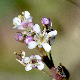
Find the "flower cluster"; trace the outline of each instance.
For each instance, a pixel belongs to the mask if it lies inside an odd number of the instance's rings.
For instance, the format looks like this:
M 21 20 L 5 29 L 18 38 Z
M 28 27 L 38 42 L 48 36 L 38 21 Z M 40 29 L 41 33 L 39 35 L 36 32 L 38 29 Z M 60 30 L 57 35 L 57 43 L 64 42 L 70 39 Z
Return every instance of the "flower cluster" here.
M 24 67 L 25 65 L 25 70 L 28 71 L 32 69 L 33 68 L 39 68 L 37 69 L 42 70 L 44 68 L 44 64 L 42 62 L 42 58 L 38 55 L 31 55 L 30 57 L 26 57 L 25 54 L 25 52 L 21 50 L 20 52 L 22 53 L 18 54 L 15 52 L 14 53 L 16 56 L 17 54 L 17 59 L 16 60 L 22 64 Z
M 52 29 L 51 30 L 52 25 L 52 21 L 50 24 L 50 19 L 48 18 L 42 18 L 41 22 L 43 26 L 43 30 L 41 32 L 40 26 L 38 24 L 34 24 L 31 16 L 29 12 L 27 11 L 23 12 L 22 11 L 23 16 L 19 15 L 19 16 L 14 18 L 13 20 L 13 24 L 16 25 L 12 28 L 18 28 L 19 30 L 23 30 L 23 32 L 19 32 L 15 35 L 15 39 L 18 41 L 23 42 L 27 45 L 28 45 L 28 48 L 31 49 L 38 47 L 40 48 L 44 48 L 45 51 L 48 52 L 51 50 L 51 46 L 54 42 L 54 38 L 57 34 L 57 31 Z
M 29 71 L 33 68 L 36 68 L 42 71 L 43 71 L 44 66 L 43 61 L 50 70 L 52 74 L 51 77 L 54 77 L 55 80 L 63 80 L 63 79 L 65 80 L 69 78 L 69 73 L 67 69 L 63 66 L 61 65 L 56 68 L 53 62 L 53 60 L 51 54 L 51 45 L 55 44 L 54 43 L 55 36 L 57 35 L 57 31 L 52 29 L 52 22 L 50 22 L 50 19 L 45 17 L 44 18 L 43 17 L 41 21 L 43 28 L 43 30 L 41 30 L 39 25 L 38 24 L 34 24 L 33 22 L 33 18 L 32 17 L 28 11 L 24 11 L 23 13 L 22 11 L 22 15 L 18 15 L 18 17 L 16 17 L 13 19 L 13 23 L 14 27 L 12 28 L 18 28 L 16 29 L 20 30 L 15 36 L 16 41 L 18 41 L 24 43 L 28 46 L 29 49 L 37 48 L 37 49 L 40 53 L 41 57 L 38 55 L 31 55 L 30 57 L 26 57 L 25 54 L 25 52 L 21 50 L 20 53 L 20 54 L 15 53 L 17 52 L 13 52 L 17 55 L 17 59 L 16 60 L 22 64 L 24 67 L 25 65 L 25 70 L 28 71 Z

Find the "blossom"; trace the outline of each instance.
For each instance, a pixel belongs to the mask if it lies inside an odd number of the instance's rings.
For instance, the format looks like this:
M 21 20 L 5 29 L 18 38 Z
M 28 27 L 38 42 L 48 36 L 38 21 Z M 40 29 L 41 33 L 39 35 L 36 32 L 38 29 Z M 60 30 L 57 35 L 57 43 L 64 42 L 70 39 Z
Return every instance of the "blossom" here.
M 29 57 L 25 57 L 26 60 L 23 62 L 27 64 L 25 68 L 26 71 L 28 71 L 32 69 L 33 68 L 39 68 L 37 69 L 42 70 L 44 68 L 44 64 L 43 64 L 40 56 L 38 55 L 31 55 L 29 59 Z M 24 60 L 24 59 L 23 58 L 23 60 Z
M 20 30 L 24 30 L 26 29 L 22 27 L 21 23 L 21 19 L 17 17 L 16 16 L 13 20 L 13 24 L 16 25 L 12 28 L 18 28 Z
M 31 23 L 32 21 L 32 17 L 31 17 L 29 12 L 28 11 L 24 11 L 26 12 L 23 12 L 24 16 L 19 15 L 19 16 L 14 18 L 13 20 L 13 24 L 16 25 L 12 28 L 18 28 L 20 30 L 26 30 L 26 29 L 28 25 L 28 23 Z
M 28 36 L 26 37 L 24 42 L 26 43 L 24 44 L 27 44 L 32 41 L 33 41 L 33 37 L 32 36 Z
M 48 43 L 50 37 L 55 37 L 53 36 L 57 35 L 57 31 L 55 30 L 48 33 L 47 33 L 45 29 L 44 29 L 41 34 L 41 31 L 40 26 L 37 24 L 33 26 L 33 30 L 37 33 L 36 34 L 34 37 L 34 41 L 29 42 L 28 44 L 28 48 L 31 49 L 35 48 L 37 45 L 40 49 L 41 48 L 43 47 L 47 53 L 48 52 L 51 50 L 51 47 Z
M 38 33 L 34 36 L 34 41 L 32 41 L 28 43 L 28 48 L 31 49 L 35 48 L 38 45 L 39 48 L 42 48 L 43 47 L 45 49 L 45 51 L 49 52 L 51 50 L 51 46 L 47 43 L 48 42 L 48 38 L 50 37 L 48 36 L 47 32 L 43 31 L 43 33 L 40 32 L 39 34 Z M 39 29 L 39 28 L 38 28 Z M 39 31 L 40 31 L 40 30 Z
M 37 69 L 42 70 L 44 68 L 44 64 L 42 62 L 42 58 L 38 55 L 31 55 L 30 57 L 26 57 L 25 54 L 26 53 L 22 50 L 20 50 L 21 54 L 16 54 L 18 53 L 14 52 L 15 55 L 17 55 L 17 59 L 16 60 L 22 64 L 24 67 L 25 65 L 25 70 L 28 71 L 29 71 L 33 68 L 39 68 Z

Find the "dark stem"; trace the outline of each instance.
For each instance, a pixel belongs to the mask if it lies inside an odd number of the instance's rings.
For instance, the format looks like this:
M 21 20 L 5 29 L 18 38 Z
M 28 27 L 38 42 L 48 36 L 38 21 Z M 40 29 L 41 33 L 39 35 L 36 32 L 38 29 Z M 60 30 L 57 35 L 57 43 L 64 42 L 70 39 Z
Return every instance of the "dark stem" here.
M 49 56 L 43 56 L 42 59 L 45 64 L 46 64 L 49 69 L 54 66 L 53 62 L 47 57 Z

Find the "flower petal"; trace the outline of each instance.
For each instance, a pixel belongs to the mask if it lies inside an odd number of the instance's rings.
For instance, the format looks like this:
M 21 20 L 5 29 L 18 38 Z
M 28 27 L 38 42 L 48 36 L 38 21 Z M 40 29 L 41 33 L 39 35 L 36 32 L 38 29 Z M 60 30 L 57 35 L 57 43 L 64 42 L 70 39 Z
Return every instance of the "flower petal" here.
M 55 30 L 50 32 L 47 34 L 51 37 L 53 37 L 57 35 L 57 31 Z
M 30 18 L 31 17 L 29 12 L 27 11 L 25 11 L 24 17 L 26 18 Z
M 24 18 L 28 23 L 32 22 L 32 17 L 31 17 L 29 12 L 27 11 L 25 11 L 24 14 Z
M 19 29 L 17 30 L 25 30 L 25 28 L 24 28 L 20 25 L 16 27 Z
M 37 68 L 40 70 L 42 70 L 44 68 L 44 64 L 42 62 L 38 62 L 38 64 Z
M 47 43 L 43 43 L 42 45 L 45 50 L 45 51 L 49 52 L 51 50 L 51 46 Z
M 35 48 L 38 44 L 37 42 L 33 41 L 32 41 L 28 43 L 28 48 L 31 49 Z
M 40 59 L 41 61 L 41 57 L 39 55 L 35 55 L 36 60 L 37 59 Z
M 32 69 L 32 65 L 31 64 L 27 64 L 27 66 L 25 68 L 26 71 L 28 71 Z
M 41 59 L 39 60 L 43 59 L 38 55 L 31 55 L 30 58 Z
M 13 23 L 15 23 L 15 25 L 21 25 L 21 19 L 17 17 L 16 16 L 13 20 Z
M 33 27 L 33 31 L 37 32 L 35 33 L 40 33 L 41 31 L 40 26 L 37 24 L 36 23 Z
M 29 61 L 30 63 L 30 58 L 28 57 L 24 57 L 22 61 L 27 64 Z

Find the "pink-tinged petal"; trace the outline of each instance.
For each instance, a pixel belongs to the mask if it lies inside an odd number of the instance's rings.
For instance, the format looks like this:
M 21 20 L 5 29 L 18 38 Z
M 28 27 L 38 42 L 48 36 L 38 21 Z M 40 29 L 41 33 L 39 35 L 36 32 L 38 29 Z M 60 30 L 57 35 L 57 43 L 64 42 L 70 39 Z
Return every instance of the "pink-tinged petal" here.
M 31 29 L 34 25 L 32 22 L 28 24 L 28 28 Z
M 36 56 L 34 54 L 30 56 L 30 58 L 34 58 Z
M 27 21 L 23 21 L 21 24 L 23 28 L 27 28 L 28 24 L 28 22 Z
M 33 37 L 31 36 L 27 36 L 24 42 L 26 42 L 24 43 L 28 45 L 29 42 L 33 41 Z
M 36 60 L 37 59 L 40 59 L 41 61 L 41 57 L 39 55 L 35 55 Z
M 28 48 L 31 49 L 35 48 L 38 44 L 37 42 L 33 41 L 32 41 L 28 43 Z
M 43 43 L 42 45 L 46 52 L 49 52 L 51 50 L 51 46 L 47 43 Z
M 40 70 L 42 70 L 44 68 L 44 64 L 42 62 L 38 62 L 38 64 L 37 68 Z
M 31 55 L 30 58 L 41 59 L 39 60 L 43 59 L 38 55 Z
M 24 41 L 24 36 L 23 35 L 19 35 L 18 38 L 19 41 Z
M 31 64 L 27 64 L 27 66 L 25 68 L 26 71 L 30 71 L 32 69 L 32 65 Z

